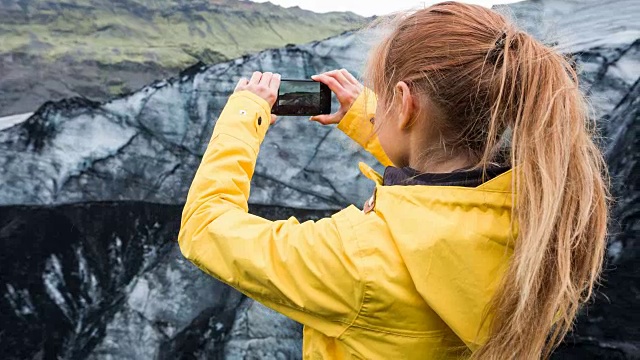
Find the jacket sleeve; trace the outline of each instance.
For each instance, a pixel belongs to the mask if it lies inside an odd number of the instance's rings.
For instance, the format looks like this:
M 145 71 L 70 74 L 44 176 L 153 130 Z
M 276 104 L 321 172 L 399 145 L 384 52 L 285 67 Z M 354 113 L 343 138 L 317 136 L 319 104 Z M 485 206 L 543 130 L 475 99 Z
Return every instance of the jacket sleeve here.
M 392 163 L 385 153 L 374 131 L 374 126 L 371 121 L 374 117 L 377 104 L 377 100 L 375 94 L 370 89 L 366 88 L 356 100 L 350 109 L 340 122 L 338 128 L 375 157 L 379 162 L 385 166 L 390 166 Z
M 266 101 L 247 91 L 242 91 L 231 96 L 216 125 L 210 142 L 190 188 L 182 216 L 179 243 L 183 255 L 208 274 L 230 285 L 252 298 L 299 322 L 309 326 L 329 336 L 338 336 L 356 316 L 362 294 L 359 274 L 355 267 L 350 245 L 343 243 L 338 228 L 341 213 L 315 222 L 309 221 L 301 224 L 294 218 L 281 221 L 270 221 L 248 213 L 249 190 L 259 148 L 269 125 L 270 109 Z

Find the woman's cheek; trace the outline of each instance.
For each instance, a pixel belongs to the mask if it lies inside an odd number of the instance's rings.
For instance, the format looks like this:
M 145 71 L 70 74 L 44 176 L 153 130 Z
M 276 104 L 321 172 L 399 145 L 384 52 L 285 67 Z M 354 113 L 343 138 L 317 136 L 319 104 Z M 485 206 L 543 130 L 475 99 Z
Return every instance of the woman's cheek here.
M 378 139 L 382 148 L 387 156 L 391 161 L 395 163 L 394 159 L 396 159 L 397 153 L 396 149 L 397 147 L 397 138 L 394 142 L 393 136 L 390 132 L 389 126 L 380 126 L 377 130 Z

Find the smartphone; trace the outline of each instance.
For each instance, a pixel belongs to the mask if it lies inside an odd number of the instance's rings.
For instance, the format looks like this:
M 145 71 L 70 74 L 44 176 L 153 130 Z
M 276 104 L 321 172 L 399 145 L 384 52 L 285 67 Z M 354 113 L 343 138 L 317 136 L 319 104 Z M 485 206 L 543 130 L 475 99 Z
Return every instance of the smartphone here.
M 281 81 L 277 99 L 275 104 L 272 109 L 272 113 L 279 116 L 311 116 L 331 113 L 331 91 L 325 84 L 312 80 L 302 80 L 282 79 Z

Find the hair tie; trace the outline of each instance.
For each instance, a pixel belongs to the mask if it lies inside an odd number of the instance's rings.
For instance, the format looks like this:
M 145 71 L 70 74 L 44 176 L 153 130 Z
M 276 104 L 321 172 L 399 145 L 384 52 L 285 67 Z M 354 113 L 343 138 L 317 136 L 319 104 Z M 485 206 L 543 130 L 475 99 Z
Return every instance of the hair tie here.
M 507 34 L 503 31 L 500 37 L 496 40 L 495 45 L 495 50 L 499 50 L 498 51 L 503 49 L 505 44 Z
M 496 40 L 493 48 L 489 51 L 488 58 L 489 61 L 496 65 L 500 65 L 498 63 L 501 57 L 500 56 L 503 52 L 506 40 L 507 34 L 503 31 L 500 37 Z

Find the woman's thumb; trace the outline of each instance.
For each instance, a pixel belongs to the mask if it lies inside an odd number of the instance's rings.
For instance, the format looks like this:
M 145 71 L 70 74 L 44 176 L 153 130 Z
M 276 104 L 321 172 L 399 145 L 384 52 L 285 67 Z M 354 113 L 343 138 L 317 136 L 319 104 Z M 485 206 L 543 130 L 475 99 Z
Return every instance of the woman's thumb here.
M 318 115 L 310 117 L 310 120 L 318 122 L 324 125 L 333 124 L 331 123 L 336 123 L 335 114 L 330 114 L 332 115 Z

